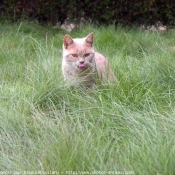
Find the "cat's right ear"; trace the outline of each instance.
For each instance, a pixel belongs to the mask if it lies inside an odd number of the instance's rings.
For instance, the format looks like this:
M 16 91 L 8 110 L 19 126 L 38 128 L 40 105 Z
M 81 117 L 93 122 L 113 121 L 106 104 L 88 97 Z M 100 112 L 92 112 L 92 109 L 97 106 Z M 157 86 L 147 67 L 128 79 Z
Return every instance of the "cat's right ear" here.
M 67 49 L 67 47 L 71 45 L 71 43 L 72 45 L 74 41 L 72 40 L 74 39 L 70 38 L 72 37 L 66 34 L 64 37 L 63 42 L 63 46 L 64 44 L 65 49 Z
M 90 44 L 92 48 L 93 43 L 93 39 L 94 37 L 93 33 L 90 33 L 86 38 L 86 42 Z

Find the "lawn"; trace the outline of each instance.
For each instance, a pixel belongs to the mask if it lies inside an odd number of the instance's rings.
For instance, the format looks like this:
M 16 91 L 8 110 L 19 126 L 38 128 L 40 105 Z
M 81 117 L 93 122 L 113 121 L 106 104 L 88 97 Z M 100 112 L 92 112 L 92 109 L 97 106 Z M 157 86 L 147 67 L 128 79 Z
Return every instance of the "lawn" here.
M 109 59 L 119 82 L 113 85 L 100 86 L 96 89 L 87 91 L 80 89 L 72 90 L 65 87 L 61 71 L 62 49 L 62 42 L 66 31 L 58 27 L 40 25 L 32 21 L 23 21 L 16 23 L 1 22 L 0 27 L 0 146 L 0 174 L 98 174 L 124 174 L 147 175 L 175 175 L 175 51 L 175 30 L 172 29 L 164 32 L 143 31 L 138 28 L 126 28 L 110 26 L 95 26 L 91 24 L 83 26 L 69 33 L 73 37 L 84 37 L 93 31 L 95 38 L 95 48 Z

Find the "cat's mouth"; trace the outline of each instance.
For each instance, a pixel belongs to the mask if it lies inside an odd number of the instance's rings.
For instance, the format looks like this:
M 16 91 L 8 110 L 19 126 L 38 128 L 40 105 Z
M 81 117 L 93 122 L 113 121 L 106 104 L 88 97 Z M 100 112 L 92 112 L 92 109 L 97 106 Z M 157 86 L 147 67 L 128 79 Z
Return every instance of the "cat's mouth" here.
M 82 63 L 78 65 L 78 68 L 81 69 L 85 68 L 87 66 L 83 63 Z

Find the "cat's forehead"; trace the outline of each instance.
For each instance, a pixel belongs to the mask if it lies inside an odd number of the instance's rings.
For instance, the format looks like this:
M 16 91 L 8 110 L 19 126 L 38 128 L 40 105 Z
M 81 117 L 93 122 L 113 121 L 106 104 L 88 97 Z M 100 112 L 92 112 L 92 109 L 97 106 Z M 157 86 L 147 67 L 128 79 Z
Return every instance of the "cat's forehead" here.
M 63 49 L 64 56 L 65 55 L 72 53 L 75 53 L 80 55 L 85 53 L 88 52 L 94 52 L 94 48 L 93 48 L 92 44 L 91 44 L 87 41 L 87 37 L 83 38 L 72 38 L 69 36 L 65 36 L 68 38 L 64 38 Z
M 83 44 L 84 43 L 86 38 L 74 38 L 73 41 L 78 44 Z

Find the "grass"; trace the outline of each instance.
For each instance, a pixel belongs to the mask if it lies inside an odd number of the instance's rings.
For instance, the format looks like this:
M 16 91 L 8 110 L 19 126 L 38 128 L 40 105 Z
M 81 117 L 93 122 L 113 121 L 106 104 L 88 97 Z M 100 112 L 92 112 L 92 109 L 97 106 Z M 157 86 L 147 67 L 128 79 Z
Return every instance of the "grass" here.
M 93 31 L 95 35 L 95 48 L 109 59 L 118 79 L 119 83 L 113 86 L 108 85 L 89 92 L 85 92 L 79 89 L 72 91 L 64 86 L 61 70 L 62 48 L 62 40 L 67 31 L 49 26 L 42 26 L 32 22 L 22 21 L 16 24 L 5 22 L 0 24 L 1 31 L 0 38 L 0 156 L 0 172 L 7 171 L 12 174 L 28 171 L 32 172 L 41 171 L 45 172 L 50 171 L 62 174 L 80 173 L 89 174 L 108 174 L 110 173 L 117 174 L 171 175 L 175 174 L 175 141 L 174 137 L 175 133 L 175 55 L 174 42 L 175 34 L 174 30 L 163 32 L 140 31 L 138 28 L 132 29 L 111 26 L 105 27 L 99 27 L 91 25 L 87 25 L 71 32 L 70 35 L 74 37 L 83 37 Z

